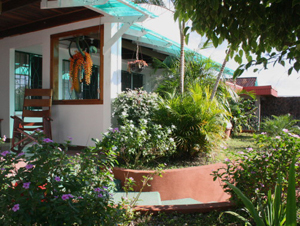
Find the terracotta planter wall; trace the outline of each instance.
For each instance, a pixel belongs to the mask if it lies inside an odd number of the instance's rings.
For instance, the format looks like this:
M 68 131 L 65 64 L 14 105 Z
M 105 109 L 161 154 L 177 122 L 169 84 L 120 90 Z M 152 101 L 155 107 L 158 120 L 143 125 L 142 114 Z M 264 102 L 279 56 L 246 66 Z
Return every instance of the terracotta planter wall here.
M 222 167 L 225 164 L 219 163 L 218 164 L 214 164 L 202 166 L 177 169 L 164 170 L 163 177 L 155 176 L 153 180 L 149 181 L 150 187 L 146 186 L 143 191 L 157 191 L 160 193 L 162 201 L 167 200 L 171 200 L 187 198 L 191 198 L 199 201 L 204 203 L 211 202 L 220 202 L 228 200 L 231 197 L 226 193 L 225 193 L 220 185 L 220 180 L 214 181 L 211 175 L 212 171 Z M 133 170 L 118 168 L 114 168 L 113 172 L 116 178 L 122 181 L 122 186 L 126 177 L 133 177 L 137 183 L 137 185 L 134 189 L 139 192 L 141 185 L 142 176 L 150 174 L 155 171 Z

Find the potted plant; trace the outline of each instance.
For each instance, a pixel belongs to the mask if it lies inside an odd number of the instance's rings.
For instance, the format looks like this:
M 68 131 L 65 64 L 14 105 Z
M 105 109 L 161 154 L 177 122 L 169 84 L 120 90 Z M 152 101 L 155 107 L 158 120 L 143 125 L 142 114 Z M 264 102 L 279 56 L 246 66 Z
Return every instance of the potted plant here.
M 144 60 L 140 60 L 136 59 L 138 60 L 128 62 L 128 66 L 127 69 L 129 73 L 136 72 L 141 72 L 144 68 L 148 66 L 148 65 Z

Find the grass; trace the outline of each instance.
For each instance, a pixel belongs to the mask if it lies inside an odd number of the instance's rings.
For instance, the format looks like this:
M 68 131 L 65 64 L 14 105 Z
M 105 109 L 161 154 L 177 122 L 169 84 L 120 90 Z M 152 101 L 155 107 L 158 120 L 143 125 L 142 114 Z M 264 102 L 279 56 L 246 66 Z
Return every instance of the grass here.
M 225 158 L 230 158 L 232 157 L 231 153 L 235 153 L 241 151 L 245 151 L 246 148 L 250 147 L 255 148 L 255 144 L 253 134 L 249 133 L 240 133 L 234 137 L 224 141 L 224 148 L 212 151 L 209 155 L 204 154 L 193 158 L 193 159 L 173 159 L 165 158 L 167 159 L 160 158 L 162 159 L 157 159 L 157 162 L 146 163 L 142 165 L 136 167 L 133 169 L 144 170 L 155 170 L 160 163 L 165 163 L 165 169 L 173 169 L 190 167 L 197 166 L 206 165 L 216 163 L 223 162 Z
M 245 149 L 250 147 L 255 148 L 256 146 L 254 141 L 253 134 L 247 133 L 240 133 L 238 134 L 232 138 L 228 139 L 227 144 L 227 149 L 228 149 L 234 152 L 244 151 Z

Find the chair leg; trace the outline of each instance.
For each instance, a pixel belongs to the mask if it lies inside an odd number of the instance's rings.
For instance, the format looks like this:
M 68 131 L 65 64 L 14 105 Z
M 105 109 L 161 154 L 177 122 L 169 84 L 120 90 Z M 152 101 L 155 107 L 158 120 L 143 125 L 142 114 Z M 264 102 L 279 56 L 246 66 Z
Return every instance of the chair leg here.
M 10 117 L 14 119 L 13 131 L 12 142 L 11 152 L 12 151 L 18 153 L 20 153 L 22 151 L 23 147 L 22 142 L 19 141 L 22 141 L 23 137 L 22 135 L 18 130 L 22 124 L 22 120 L 19 117 L 15 116 Z M 14 148 L 18 147 L 17 148 L 17 149 Z
M 43 131 L 46 137 L 50 139 L 52 139 L 51 123 L 51 119 L 47 117 L 46 116 L 43 120 L 43 127 L 44 131 Z

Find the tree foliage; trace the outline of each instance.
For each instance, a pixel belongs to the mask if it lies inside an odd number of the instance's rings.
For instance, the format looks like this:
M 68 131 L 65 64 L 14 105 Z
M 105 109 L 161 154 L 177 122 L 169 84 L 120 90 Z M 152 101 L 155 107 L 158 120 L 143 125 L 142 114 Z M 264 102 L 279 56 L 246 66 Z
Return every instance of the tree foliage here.
M 267 69 L 267 64 L 271 62 L 285 65 L 285 60 L 289 60 L 292 65 L 288 72 L 290 74 L 293 70 L 300 71 L 300 42 L 299 38 L 300 32 L 300 0 L 254 0 L 250 1 L 230 0 L 213 0 L 209 1 L 203 0 L 175 0 L 175 5 L 176 9 L 175 18 L 190 19 L 192 22 L 192 29 L 196 31 L 201 35 L 206 35 L 213 43 L 215 47 L 227 40 L 230 46 L 231 54 L 235 61 L 241 64 L 244 53 L 248 61 L 246 65 L 241 65 L 235 73 L 235 77 L 240 75 L 246 69 L 253 65 L 261 64 Z M 256 54 L 256 59 L 252 59 L 252 54 Z

